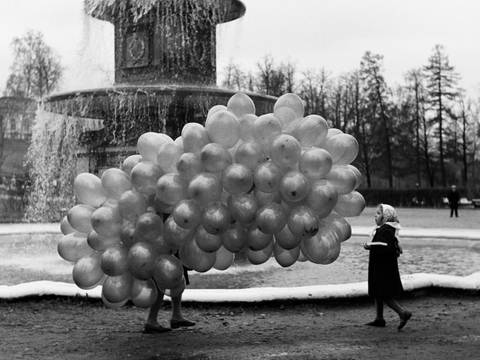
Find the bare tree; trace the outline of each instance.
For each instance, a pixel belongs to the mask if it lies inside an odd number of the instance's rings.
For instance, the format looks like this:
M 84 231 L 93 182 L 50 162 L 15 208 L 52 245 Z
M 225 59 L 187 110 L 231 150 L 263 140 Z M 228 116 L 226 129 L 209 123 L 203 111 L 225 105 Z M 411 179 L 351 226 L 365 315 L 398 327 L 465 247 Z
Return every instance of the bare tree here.
M 374 54 L 369 51 L 367 51 L 362 58 L 360 65 L 360 71 L 365 87 L 364 89 L 368 95 L 369 99 L 373 106 L 372 116 L 375 117 L 377 108 L 383 124 L 385 148 L 385 151 L 387 163 L 387 175 L 390 189 L 393 187 L 393 170 L 391 148 L 391 139 L 390 120 L 387 114 L 386 104 L 387 98 L 387 86 L 382 73 L 383 71 L 383 67 L 382 63 L 383 59 L 383 55 Z
M 10 69 L 10 74 L 7 80 L 5 91 L 5 96 L 21 96 L 39 99 L 51 93 L 58 86 L 62 73 L 62 69 L 59 58 L 49 46 L 45 42 L 41 32 L 28 31 L 24 36 L 14 38 L 12 44 L 14 59 Z

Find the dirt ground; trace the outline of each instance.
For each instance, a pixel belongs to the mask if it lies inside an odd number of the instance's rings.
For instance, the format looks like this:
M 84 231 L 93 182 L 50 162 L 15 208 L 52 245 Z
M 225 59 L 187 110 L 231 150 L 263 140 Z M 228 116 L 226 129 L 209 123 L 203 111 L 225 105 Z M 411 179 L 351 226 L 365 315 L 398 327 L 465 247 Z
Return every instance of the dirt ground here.
M 402 332 L 397 331 L 398 318 L 391 310 L 386 310 L 387 328 L 371 328 L 363 324 L 373 319 L 374 309 L 369 299 L 311 302 L 215 305 L 209 304 L 184 304 L 184 314 L 198 323 L 194 328 L 174 330 L 164 334 L 145 334 L 141 332 L 146 310 L 128 306 L 117 310 L 104 308 L 100 301 L 69 298 L 39 298 L 5 302 L 0 302 L 0 359 L 142 359 L 146 360 L 183 359 L 408 359 L 459 359 L 466 360 L 479 358 L 480 350 L 480 295 L 430 292 L 408 295 L 401 302 L 415 314 Z M 161 311 L 162 323 L 166 326 L 170 308 L 168 302 Z

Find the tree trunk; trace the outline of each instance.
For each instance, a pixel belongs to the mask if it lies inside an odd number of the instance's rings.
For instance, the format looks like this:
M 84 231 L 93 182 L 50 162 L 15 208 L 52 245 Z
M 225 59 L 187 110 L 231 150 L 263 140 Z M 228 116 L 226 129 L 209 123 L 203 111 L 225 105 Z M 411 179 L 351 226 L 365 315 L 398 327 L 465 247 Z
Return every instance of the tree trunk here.
M 467 138 L 466 134 L 467 128 L 467 121 L 465 111 L 463 108 L 462 113 L 463 126 L 462 137 L 462 150 L 463 172 L 463 184 L 466 186 L 468 183 L 468 171 L 467 150 Z
M 440 162 L 441 176 L 442 184 L 445 188 L 446 184 L 446 176 L 444 159 L 443 140 L 443 110 L 442 97 L 441 80 L 441 76 L 439 76 L 438 85 L 438 97 L 439 107 L 438 112 L 439 134 L 439 150 Z
M 430 187 L 434 188 L 434 178 L 430 163 L 430 158 L 428 148 L 428 141 L 427 128 L 425 116 L 423 114 L 422 118 L 423 122 L 423 129 L 424 147 L 424 151 L 426 170 L 429 179 Z
M 391 148 L 390 135 L 388 123 L 388 119 L 385 110 L 384 105 L 383 98 L 380 91 L 380 84 L 378 84 L 378 78 L 377 81 L 377 90 L 376 88 L 380 109 L 380 114 L 383 122 L 385 133 L 385 140 L 387 160 L 387 168 L 388 174 L 389 188 L 392 189 L 393 187 L 393 170 L 392 161 Z
M 416 167 L 417 183 L 420 187 L 421 185 L 421 181 L 420 158 L 420 140 L 419 136 L 420 128 L 419 113 L 420 109 L 419 102 L 419 86 L 418 81 L 419 80 L 415 79 L 415 117 L 416 139 Z

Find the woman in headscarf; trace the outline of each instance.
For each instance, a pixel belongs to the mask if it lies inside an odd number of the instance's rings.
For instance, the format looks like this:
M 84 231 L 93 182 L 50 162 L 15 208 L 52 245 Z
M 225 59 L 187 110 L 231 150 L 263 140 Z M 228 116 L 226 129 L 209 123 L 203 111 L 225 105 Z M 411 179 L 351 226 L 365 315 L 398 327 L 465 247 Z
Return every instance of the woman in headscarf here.
M 380 204 L 377 208 L 375 216 L 376 227 L 373 232 L 373 236 L 371 242 L 365 243 L 364 248 L 370 251 L 369 260 L 368 283 L 368 294 L 375 299 L 376 311 L 376 317 L 374 321 L 367 323 L 367 325 L 380 327 L 384 327 L 386 324 L 383 314 L 383 304 L 385 303 L 399 315 L 400 319 L 398 330 L 402 329 L 411 317 L 412 313 L 403 308 L 394 298 L 398 296 L 403 292 L 403 288 L 400 277 L 397 258 L 402 252 L 397 238 L 400 227 L 396 211 L 392 206 L 385 204 Z

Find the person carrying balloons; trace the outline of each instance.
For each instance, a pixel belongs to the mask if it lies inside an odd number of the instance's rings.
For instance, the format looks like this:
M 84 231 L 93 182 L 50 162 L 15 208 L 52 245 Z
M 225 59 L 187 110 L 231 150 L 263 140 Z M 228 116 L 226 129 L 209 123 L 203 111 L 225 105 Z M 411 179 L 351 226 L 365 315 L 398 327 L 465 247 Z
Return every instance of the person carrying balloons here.
M 383 304 L 385 303 L 399 315 L 400 319 L 398 330 L 401 330 L 412 316 L 411 312 L 403 308 L 394 298 L 401 294 L 403 289 L 399 273 L 397 257 L 402 253 L 401 247 L 399 246 L 397 237 L 400 227 L 396 211 L 392 206 L 385 204 L 381 204 L 376 208 L 375 221 L 377 226 L 374 230 L 371 242 L 365 243 L 364 248 L 370 251 L 369 258 L 368 285 L 368 294 L 375 299 L 376 311 L 376 316 L 375 320 L 366 324 L 370 326 L 382 327 L 386 327 L 386 322 L 383 316 Z

